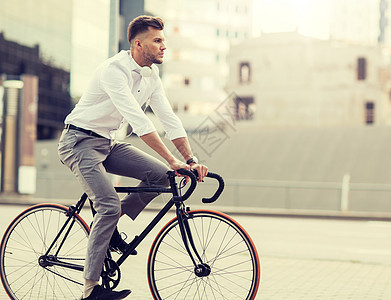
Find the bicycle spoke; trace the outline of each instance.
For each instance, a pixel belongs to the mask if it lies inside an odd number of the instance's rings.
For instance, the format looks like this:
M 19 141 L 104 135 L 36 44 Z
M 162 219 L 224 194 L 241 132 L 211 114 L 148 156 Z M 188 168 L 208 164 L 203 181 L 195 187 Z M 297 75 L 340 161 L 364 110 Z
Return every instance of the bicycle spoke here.
M 239 294 L 227 287 L 231 287 L 228 285 L 224 285 L 220 284 L 216 281 L 214 281 L 212 282 L 216 285 L 209 284 L 210 289 L 217 293 L 224 299 L 242 299 L 242 294 Z M 211 277 L 207 279 L 210 281 L 212 281 Z M 228 295 L 231 297 L 227 297 L 227 293 L 228 291 Z
M 166 268 L 161 268 L 161 267 L 154 269 L 158 272 L 174 270 L 178 273 L 174 274 L 177 275 L 183 272 L 193 272 L 194 265 L 193 267 L 192 265 L 188 267 L 187 266 L 170 264 L 162 261 L 157 261 L 154 263 L 159 263 L 168 266 L 170 266 L 170 268 L 164 267 Z M 178 269 L 182 270 L 182 272 L 178 272 Z M 159 280 L 165 279 L 164 277 Z M 174 275 L 170 275 L 168 276 L 172 276 Z M 175 261 L 172 262 L 176 263 Z
M 240 271 L 230 272 L 220 273 L 217 271 L 213 273 L 213 277 L 217 277 L 219 276 L 224 277 L 224 279 L 228 281 L 233 285 L 238 287 L 242 289 L 245 289 L 243 285 L 241 283 L 245 281 L 251 281 L 251 278 L 247 278 L 239 276 L 237 273 L 240 272 L 251 272 L 250 268 L 249 270 L 244 271 Z M 242 279 L 239 284 L 237 280 L 234 279 Z M 236 278 L 231 278 L 234 277 Z M 230 276 L 227 276 L 228 275 Z
M 173 245 L 169 243 L 164 241 L 164 244 L 173 249 L 177 251 L 178 252 L 183 253 L 181 254 L 187 253 L 185 247 L 184 248 L 183 244 L 179 246 L 181 246 L 181 248 L 176 247 Z M 178 241 L 173 239 L 173 241 L 179 245 L 179 242 Z
M 179 291 L 176 291 L 170 295 L 167 296 L 169 299 L 172 295 L 180 293 L 183 289 L 185 289 L 188 285 L 185 284 L 189 282 L 189 279 L 193 278 L 191 274 L 189 274 L 188 278 L 184 280 L 177 282 L 169 284 L 171 285 L 166 286 L 160 290 L 162 290 L 162 291 L 171 289 L 176 286 L 181 286 L 183 287 L 177 290 Z

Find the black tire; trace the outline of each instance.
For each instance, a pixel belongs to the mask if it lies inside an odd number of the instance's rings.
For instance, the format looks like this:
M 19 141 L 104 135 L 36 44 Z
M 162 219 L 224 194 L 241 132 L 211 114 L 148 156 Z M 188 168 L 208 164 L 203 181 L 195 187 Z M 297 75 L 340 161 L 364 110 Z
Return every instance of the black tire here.
M 158 234 L 151 247 L 148 260 L 148 276 L 149 286 L 154 299 L 230 299 L 234 300 L 245 299 L 255 299 L 260 281 L 260 264 L 258 254 L 253 242 L 245 230 L 232 218 L 222 213 L 205 210 L 189 211 L 189 224 L 196 248 L 202 259 L 210 268 L 210 274 L 203 277 L 197 276 L 192 262 L 184 246 L 181 236 L 177 218 L 170 221 Z
M 5 232 L 0 245 L 0 274 L 3 285 L 8 295 L 12 299 L 78 299 L 82 294 L 83 276 L 82 272 L 58 266 L 40 266 L 39 259 L 47 250 L 66 221 L 68 209 L 64 206 L 53 204 L 40 204 L 26 209 L 14 219 Z M 65 262 L 83 265 L 85 256 L 89 232 L 89 227 L 77 213 L 74 218 L 74 222 L 67 238 L 58 252 L 62 239 L 60 238 L 49 253 Z

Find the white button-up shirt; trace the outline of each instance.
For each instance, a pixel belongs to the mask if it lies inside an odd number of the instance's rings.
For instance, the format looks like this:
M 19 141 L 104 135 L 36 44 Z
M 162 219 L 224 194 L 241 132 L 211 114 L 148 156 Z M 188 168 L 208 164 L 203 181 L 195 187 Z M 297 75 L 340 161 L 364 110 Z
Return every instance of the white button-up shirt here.
M 137 135 L 140 136 L 150 133 L 156 130 L 152 122 L 145 114 L 141 107 L 144 104 L 148 102 L 153 111 L 160 121 L 166 133 L 166 137 L 172 140 L 181 137 L 187 137 L 186 133 L 181 122 L 172 110 L 164 91 L 157 66 L 152 65 L 152 72 L 151 76 L 141 76 L 140 72 L 141 68 L 134 60 L 129 52 L 124 50 L 106 61 L 98 67 L 87 89 L 73 110 L 66 118 L 64 124 L 72 124 L 79 127 L 90 130 L 107 138 L 112 138 L 112 134 L 125 122 L 129 123 Z

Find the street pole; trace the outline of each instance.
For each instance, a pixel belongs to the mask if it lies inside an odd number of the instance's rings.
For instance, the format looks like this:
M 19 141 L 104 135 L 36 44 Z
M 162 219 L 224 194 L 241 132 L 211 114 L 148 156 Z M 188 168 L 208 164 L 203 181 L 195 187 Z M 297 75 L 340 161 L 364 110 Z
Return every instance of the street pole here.
M 18 111 L 19 107 L 20 91 L 23 87 L 23 81 L 17 80 L 5 80 L 3 83 L 5 97 L 3 113 L 4 113 L 3 122 L 3 131 L 2 148 L 3 152 L 2 159 L 2 192 L 7 193 L 13 193 L 17 192 L 17 168 L 18 160 L 17 162 L 18 136 Z
M 110 0 L 110 12 L 109 33 L 109 57 L 111 57 L 116 54 L 117 54 L 119 46 L 119 0 Z

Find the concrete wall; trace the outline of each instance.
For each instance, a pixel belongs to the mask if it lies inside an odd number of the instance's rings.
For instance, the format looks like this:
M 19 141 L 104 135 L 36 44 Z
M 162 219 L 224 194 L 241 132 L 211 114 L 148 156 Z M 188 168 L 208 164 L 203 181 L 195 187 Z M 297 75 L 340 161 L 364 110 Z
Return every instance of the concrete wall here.
M 190 140 L 200 160 L 207 165 L 211 171 L 221 174 L 227 183 L 225 191 L 216 205 L 227 206 L 235 206 L 239 209 L 249 207 L 330 210 L 341 210 L 341 196 L 342 180 L 347 173 L 350 177 L 350 190 L 348 210 L 363 211 L 391 212 L 391 157 L 388 152 L 391 147 L 391 129 L 374 127 L 326 128 L 320 129 L 310 128 L 272 129 L 262 128 L 248 124 L 237 124 L 234 131 L 227 133 L 229 137 L 208 155 L 199 145 L 198 135 L 190 135 Z M 81 193 L 79 185 L 69 170 L 59 162 L 56 152 L 56 141 L 38 143 L 36 148 L 38 176 L 36 197 L 46 197 L 53 201 L 60 199 L 77 199 Z M 211 195 L 216 187 L 213 181 L 207 179 L 204 184 L 200 184 L 198 191 L 188 203 L 200 207 L 202 197 Z M 154 155 L 139 138 L 129 138 L 128 142 Z M 120 184 L 135 184 L 132 180 L 122 179 Z M 154 202 L 158 205 L 168 197 L 162 196 Z M 173 145 L 167 142 L 167 146 L 173 150 Z

